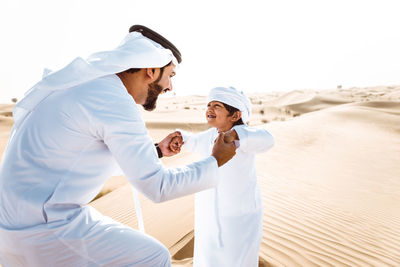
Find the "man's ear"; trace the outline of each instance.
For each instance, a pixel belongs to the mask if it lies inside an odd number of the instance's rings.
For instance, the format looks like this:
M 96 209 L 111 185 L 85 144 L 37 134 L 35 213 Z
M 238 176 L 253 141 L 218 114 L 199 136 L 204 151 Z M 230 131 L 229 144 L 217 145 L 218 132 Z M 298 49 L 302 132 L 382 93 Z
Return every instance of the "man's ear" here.
M 156 72 L 154 68 L 146 68 L 146 76 L 152 80 L 154 80 L 155 75 L 155 71 Z
M 238 121 L 241 117 L 241 111 L 236 111 L 231 117 L 231 121 L 234 122 Z

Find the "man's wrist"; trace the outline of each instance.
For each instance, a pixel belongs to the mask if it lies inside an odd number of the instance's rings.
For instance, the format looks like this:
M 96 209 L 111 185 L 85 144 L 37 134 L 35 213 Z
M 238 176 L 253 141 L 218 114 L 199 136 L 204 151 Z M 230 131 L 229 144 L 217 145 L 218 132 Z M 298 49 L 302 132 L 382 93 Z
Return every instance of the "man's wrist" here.
M 213 154 L 210 156 L 213 157 L 215 159 L 215 163 L 216 162 L 218 167 L 220 167 L 219 161 L 218 161 L 217 157 Z
M 162 158 L 163 156 L 163 152 L 162 154 L 161 148 L 160 148 L 158 143 L 154 143 L 155 146 L 157 151 L 158 157 L 158 158 Z

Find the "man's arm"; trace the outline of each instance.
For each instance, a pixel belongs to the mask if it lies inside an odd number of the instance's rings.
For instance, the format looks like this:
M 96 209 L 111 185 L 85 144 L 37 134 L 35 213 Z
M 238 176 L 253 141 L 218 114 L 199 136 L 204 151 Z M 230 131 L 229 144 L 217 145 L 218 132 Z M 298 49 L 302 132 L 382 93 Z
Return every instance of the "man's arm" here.
M 98 124 L 97 129 L 99 136 L 107 146 L 123 171 L 128 180 L 142 193 L 155 202 L 160 202 L 184 196 L 216 186 L 218 182 L 217 169 L 234 156 L 235 152 L 235 147 L 230 144 L 225 144 L 221 139 L 216 143 L 212 155 L 204 159 L 185 166 L 174 168 L 165 168 L 162 163 L 158 158 L 154 145 L 140 116 L 140 111 L 135 106 L 116 103 L 117 106 L 104 107 L 101 113 Z

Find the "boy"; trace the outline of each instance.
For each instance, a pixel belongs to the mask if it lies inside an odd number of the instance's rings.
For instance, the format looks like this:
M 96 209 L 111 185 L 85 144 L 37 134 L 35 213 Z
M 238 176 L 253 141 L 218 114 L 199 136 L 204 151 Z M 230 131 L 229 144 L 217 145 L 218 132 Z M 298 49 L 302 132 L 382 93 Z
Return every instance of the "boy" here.
M 274 139 L 268 131 L 247 126 L 247 122 L 251 113 L 251 103 L 245 94 L 232 87 L 218 87 L 211 90 L 209 95 L 206 116 L 207 122 L 212 128 L 196 134 L 192 134 L 179 130 L 182 136 L 175 137 L 169 145 L 172 150 L 179 151 L 182 144 L 187 151 L 199 153 L 204 156 L 209 154 L 212 149 L 215 140 L 220 132 L 225 132 L 225 142 L 235 142 L 237 148 L 236 153 L 232 160 L 219 169 L 219 183 L 217 187 L 196 193 L 195 200 L 195 234 L 194 267 L 229 266 L 254 267 L 258 266 L 258 252 L 262 235 L 262 205 L 260 192 L 257 182 L 255 163 L 255 154 L 266 151 L 274 145 Z

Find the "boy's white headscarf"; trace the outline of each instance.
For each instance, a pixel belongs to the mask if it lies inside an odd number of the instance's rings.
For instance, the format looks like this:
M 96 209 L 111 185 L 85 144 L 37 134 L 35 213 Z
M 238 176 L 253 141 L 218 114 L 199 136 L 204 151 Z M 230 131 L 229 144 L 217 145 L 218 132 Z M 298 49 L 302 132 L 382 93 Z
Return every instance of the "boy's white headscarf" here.
M 39 103 L 53 92 L 57 90 L 68 89 L 106 75 L 115 74 L 131 68 L 160 68 L 172 61 L 178 67 L 178 62 L 169 49 L 165 49 L 159 44 L 144 36 L 138 32 L 131 32 L 125 38 L 121 44 L 113 50 L 94 53 L 86 59 L 78 57 L 65 67 L 57 71 L 53 72 L 45 71 L 42 79 L 26 93 L 23 99 L 16 104 L 13 110 L 14 126 L 16 129 L 24 119 Z
M 248 97 L 244 93 L 243 91 L 240 91 L 233 87 L 216 87 L 211 90 L 208 97 L 208 103 L 212 101 L 216 101 L 224 103 L 236 108 L 240 110 L 242 115 L 242 120 L 246 125 L 248 121 L 251 114 L 251 103 Z

